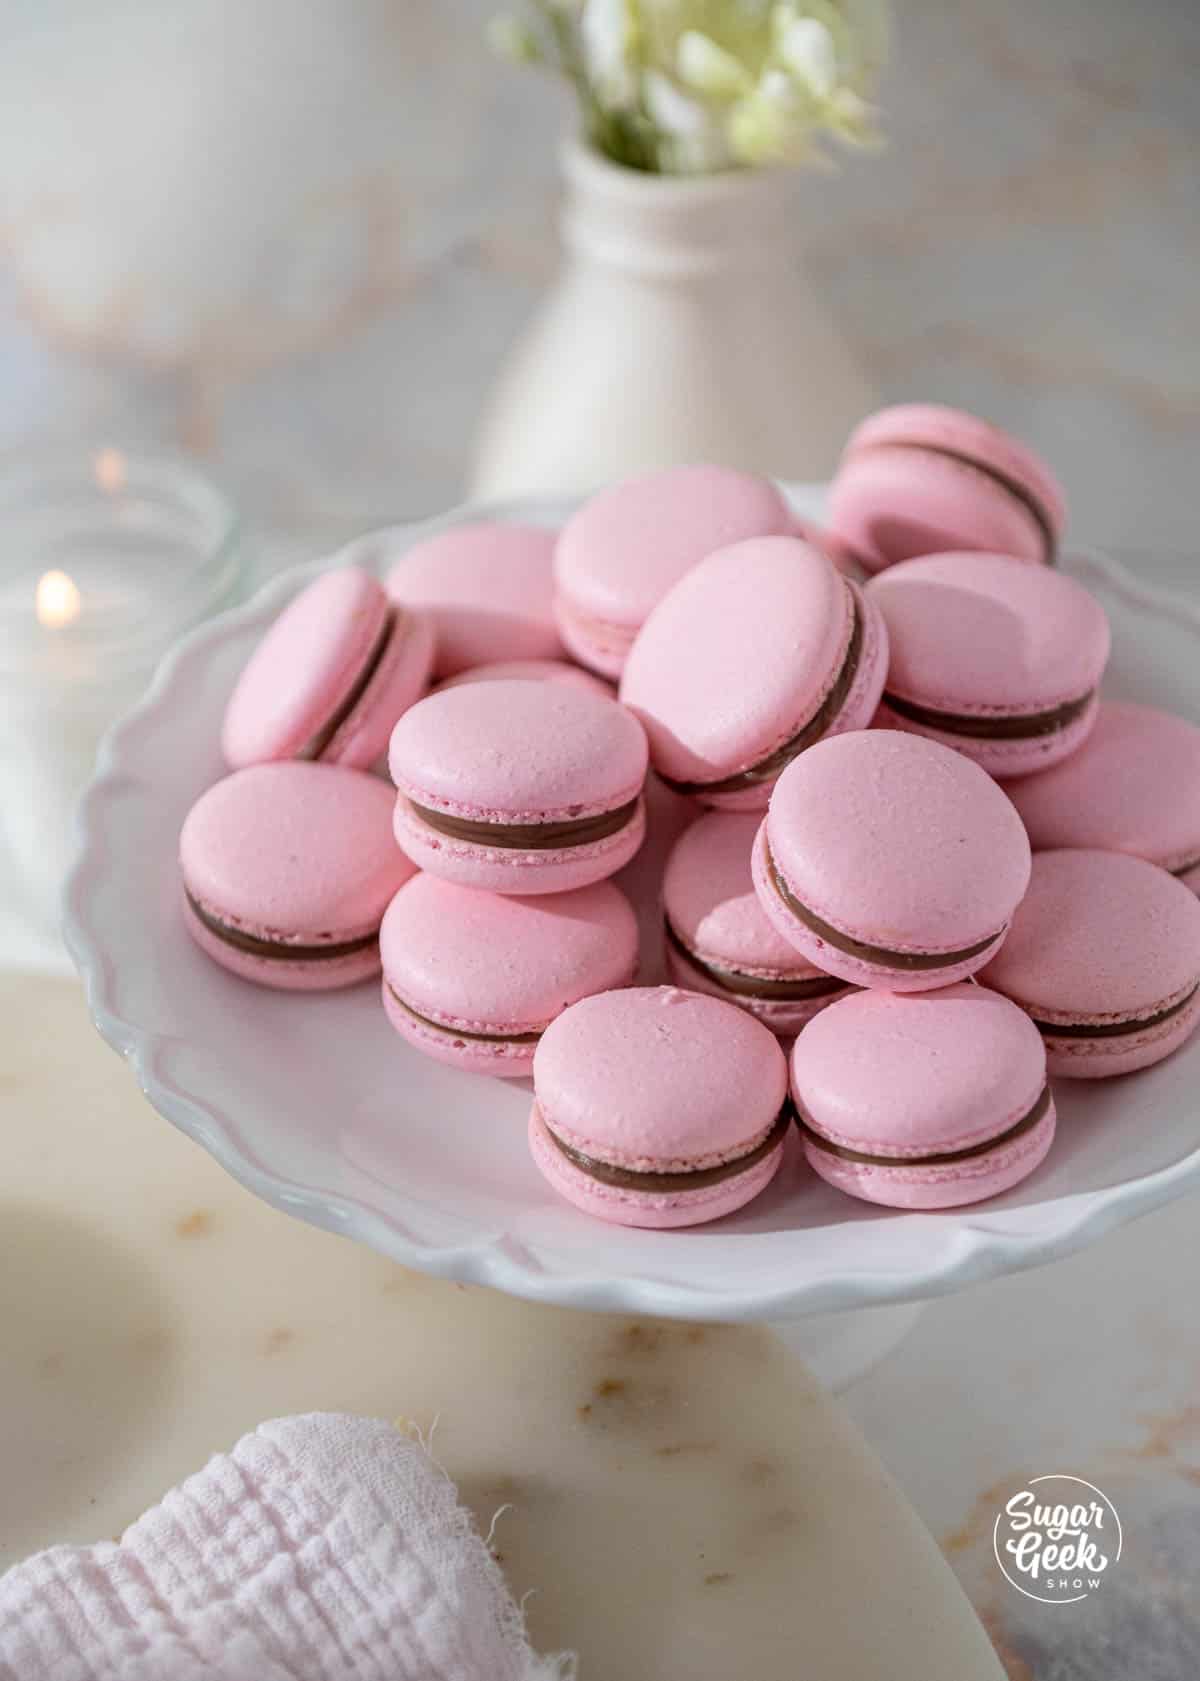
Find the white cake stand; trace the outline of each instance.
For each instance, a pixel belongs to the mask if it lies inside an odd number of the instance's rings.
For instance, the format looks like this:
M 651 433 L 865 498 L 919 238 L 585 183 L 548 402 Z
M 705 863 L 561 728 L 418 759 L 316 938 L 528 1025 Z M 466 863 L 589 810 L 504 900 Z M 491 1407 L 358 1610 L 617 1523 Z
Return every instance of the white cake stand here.
M 409 1267 L 559 1305 L 692 1319 L 772 1321 L 826 1382 L 840 1387 L 872 1363 L 907 1331 L 921 1300 L 1066 1254 L 1182 1192 L 1200 1177 L 1200 1038 L 1158 1068 L 1126 1079 L 1058 1085 L 1059 1136 L 1046 1164 L 1020 1188 L 982 1205 L 938 1214 L 899 1214 L 852 1201 L 814 1179 L 795 1147 L 774 1185 L 746 1211 L 711 1225 L 675 1232 L 634 1231 L 591 1220 L 556 1199 L 533 1169 L 524 1140 L 529 1087 L 456 1073 L 410 1051 L 387 1025 L 374 986 L 312 998 L 271 992 L 240 982 L 206 960 L 183 931 L 176 874 L 176 838 L 189 805 L 223 771 L 217 744 L 221 712 L 235 676 L 266 624 L 316 567 L 282 576 L 250 603 L 203 626 L 168 656 L 143 702 L 108 738 L 82 811 L 82 850 L 67 888 L 65 933 L 101 1034 L 126 1057 L 149 1101 L 255 1193 L 295 1215 L 368 1244 Z M 1101 598 L 1113 621 L 1114 651 L 1107 692 L 1157 702 L 1200 720 L 1200 616 L 1186 604 L 1144 589 L 1111 560 L 1084 554 L 1066 563 Z M 641 906 L 646 973 L 658 965 L 656 890 L 662 855 L 688 814 L 682 802 L 655 795 L 651 842 L 622 878 Z M 558 522 L 564 504 L 508 504 L 499 516 Z M 801 514 L 819 516 L 819 491 L 792 493 Z M 460 510 L 437 524 L 479 516 L 479 508 Z

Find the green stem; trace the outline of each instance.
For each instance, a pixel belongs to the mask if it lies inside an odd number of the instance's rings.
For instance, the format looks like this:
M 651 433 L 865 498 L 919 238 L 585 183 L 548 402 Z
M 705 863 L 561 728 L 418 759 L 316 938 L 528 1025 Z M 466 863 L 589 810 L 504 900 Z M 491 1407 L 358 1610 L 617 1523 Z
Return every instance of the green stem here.
M 643 172 L 657 172 L 652 126 L 643 111 L 625 112 L 606 110 L 598 100 L 588 78 L 574 27 L 563 13 L 543 0 L 536 0 L 553 39 L 561 71 L 574 87 L 580 103 L 584 132 L 590 144 L 598 151 L 620 165 Z

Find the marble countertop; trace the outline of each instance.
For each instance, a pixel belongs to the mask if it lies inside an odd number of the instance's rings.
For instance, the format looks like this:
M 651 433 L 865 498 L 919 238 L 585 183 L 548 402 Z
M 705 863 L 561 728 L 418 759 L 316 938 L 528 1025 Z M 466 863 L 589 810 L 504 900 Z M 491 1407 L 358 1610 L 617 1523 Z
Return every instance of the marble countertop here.
M 184 0 L 167 12 L 123 0 L 89 11 L 55 0 L 34 10 L 0 3 L 0 447 L 34 438 L 159 439 L 199 454 L 248 508 L 260 570 L 321 549 L 366 523 L 436 511 L 458 496 L 481 394 L 554 265 L 554 151 L 561 110 L 544 86 L 490 67 L 476 37 L 488 0 L 310 0 L 301 31 L 284 1 Z M 1071 493 L 1074 534 L 1118 548 L 1174 586 L 1197 588 L 1192 484 L 1200 441 L 1199 11 L 1188 2 L 903 0 L 886 95 L 889 153 L 804 185 L 810 277 L 882 396 L 957 401 L 1011 426 L 1050 455 Z M 1189 1280 L 1200 1259 L 1194 1206 L 1156 1213 L 1075 1258 L 928 1306 L 910 1337 L 844 1399 L 844 1407 L 909 1496 L 986 1622 L 1012 1681 L 1176 1680 L 1200 1671 L 1195 1559 L 1200 1555 L 1200 1322 Z M 275 1221 L 281 1258 L 294 1240 L 280 1218 L 241 1204 L 195 1151 L 163 1227 L 189 1317 L 183 1335 L 137 1255 L 98 1256 L 81 1211 L 102 1187 L 74 1179 L 66 1139 L 50 1123 L 31 1150 L 43 1185 L 60 1184 L 60 1211 L 39 1231 L 10 1221 L 3 1243 L 73 1248 L 101 1300 L 128 1302 L 128 1372 L 79 1461 L 59 1455 L 45 1506 L 22 1517 L 11 1550 L 69 1531 L 124 1522 L 202 1446 L 216 1448 L 265 1411 L 329 1399 L 386 1413 L 402 1390 L 418 1414 L 442 1381 L 422 1372 L 338 1387 L 332 1375 L 389 1307 L 415 1314 L 441 1377 L 460 1305 L 442 1287 L 392 1280 L 382 1262 L 342 1254 L 309 1307 L 322 1359 L 309 1359 L 282 1273 L 234 1315 L 235 1260 L 220 1260 L 225 1223 Z M 601 1542 L 618 1521 L 599 1472 L 624 1452 L 608 1416 L 643 1417 L 654 1450 L 710 1440 L 721 1407 L 750 1406 L 734 1461 L 687 1450 L 656 1464 L 655 1509 L 674 1535 L 700 1534 L 707 1511 L 721 1543 L 679 1563 L 680 1624 L 719 1641 L 730 1627 L 726 1554 L 747 1548 L 748 1497 L 725 1508 L 732 1482 L 770 1460 L 775 1413 L 754 1415 L 761 1371 L 778 1357 L 753 1333 L 720 1331 L 696 1348 L 662 1330 L 694 1414 L 677 1436 L 654 1423 L 658 1378 L 643 1379 L 641 1332 L 596 1321 L 573 1326 L 553 1381 L 580 1440 L 595 1428 L 604 1451 L 579 1487 Z M 1094 1480 L 1122 1511 L 1128 1551 L 1105 1590 L 1077 1607 L 1039 1607 L 1009 1590 L 991 1557 L 991 1521 L 1008 1490 L 1048 1470 Z M 447 1449 L 480 1512 L 500 1502 L 494 1445 L 529 1401 L 514 1365 L 478 1438 L 447 1413 Z M 58 1347 L 72 1374 L 104 1352 L 97 1315 L 79 1315 Z M 550 1568 L 534 1524 L 514 1519 L 514 1575 L 525 1585 Z M 515 1303 L 487 1307 L 512 1333 L 513 1361 L 547 1354 Z M 562 1491 L 531 1462 L 520 1469 L 526 1494 L 550 1506 Z M 797 1416 L 842 1428 L 797 1377 Z M 169 1393 L 164 1438 L 143 1458 L 139 1433 Z M 36 1386 L 23 1413 L 0 1406 L 0 1447 L 11 1456 L 13 1419 L 37 1416 Z M 257 1374 L 236 1395 L 225 1374 L 235 1344 Z M 760 1534 L 762 1581 L 790 1593 Z M 539 1639 L 571 1638 L 549 1606 Z M 7 1053 L 0 1068 L 0 1102 L 13 1106 Z M 760 1520 L 789 1508 L 763 1496 Z M 609 1379 L 635 1386 L 590 1398 Z
M 535 1590 L 526 1610 L 535 1646 L 581 1652 L 581 1680 L 790 1681 L 800 1654 L 823 1681 L 1001 1681 L 999 1666 L 935 1544 L 846 1417 L 766 1331 L 555 1311 L 408 1272 L 362 1248 L 294 1221 L 258 1202 L 148 1108 L 121 1063 L 92 1031 L 75 981 L 0 975 L 6 1168 L 0 1202 L 0 1305 L 5 1377 L 0 1406 L 0 1568 L 42 1544 L 114 1537 L 166 1489 L 267 1416 L 337 1409 L 394 1419 L 429 1442 L 486 1534 L 495 1521 L 493 1547 L 516 1596 Z

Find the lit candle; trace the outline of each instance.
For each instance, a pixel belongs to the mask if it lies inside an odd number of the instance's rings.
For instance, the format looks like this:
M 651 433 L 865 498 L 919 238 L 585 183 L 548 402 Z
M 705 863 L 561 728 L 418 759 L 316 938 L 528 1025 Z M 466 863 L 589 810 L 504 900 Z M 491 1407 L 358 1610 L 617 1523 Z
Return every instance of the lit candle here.
M 232 599 L 243 577 L 235 516 L 226 500 L 188 465 L 167 459 L 135 457 L 108 446 L 91 456 L 25 456 L 0 466 L 0 688 L 4 725 L 0 748 L 0 823 L 23 919 L 44 931 L 57 930 L 60 889 L 74 849 L 74 806 L 93 768 L 99 740 L 111 722 L 135 701 L 164 651 L 186 628 Z
M 70 576 L 61 570 L 54 569 L 43 574 L 38 582 L 35 594 L 35 609 L 39 624 L 48 629 L 57 629 L 79 617 L 81 601 L 79 590 Z

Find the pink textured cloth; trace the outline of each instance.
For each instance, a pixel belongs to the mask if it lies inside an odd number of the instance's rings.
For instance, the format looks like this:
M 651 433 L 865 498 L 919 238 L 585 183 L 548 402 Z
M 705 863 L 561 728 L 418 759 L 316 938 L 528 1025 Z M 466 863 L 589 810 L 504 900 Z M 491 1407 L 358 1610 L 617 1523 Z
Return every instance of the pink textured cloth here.
M 566 1681 L 575 1672 L 570 1657 L 537 1658 L 528 1647 L 521 1616 L 452 1484 L 422 1448 L 385 1423 L 335 1414 L 315 1414 L 265 1423 L 165 1497 L 116 1542 L 49 1548 L 0 1577 L 0 1678 L 4 1681 L 385 1681 Z

